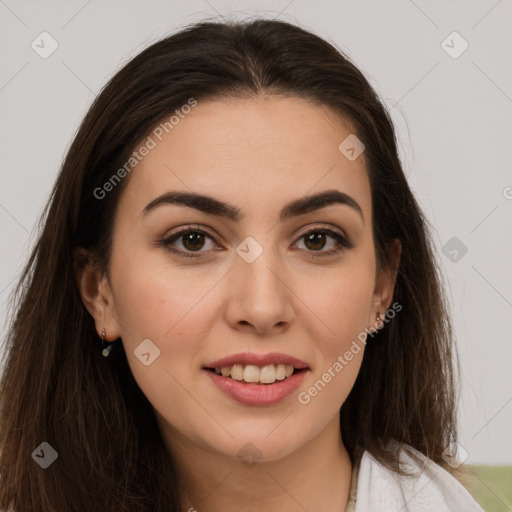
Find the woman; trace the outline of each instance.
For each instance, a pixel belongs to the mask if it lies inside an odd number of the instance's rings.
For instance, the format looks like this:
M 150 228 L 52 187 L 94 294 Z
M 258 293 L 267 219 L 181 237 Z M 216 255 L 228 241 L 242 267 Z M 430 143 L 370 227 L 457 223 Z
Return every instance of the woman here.
M 451 332 L 426 222 L 406 182 L 397 153 L 392 123 L 375 93 L 357 68 L 329 43 L 296 26 L 279 21 L 257 20 L 244 23 L 198 23 L 147 48 L 114 76 L 94 102 L 71 145 L 45 211 L 43 229 L 18 286 L 0 390 L 0 507 L 18 512 L 48 510 L 170 511 L 295 510 L 323 511 L 482 510 L 455 477 L 462 471 L 452 452 L 456 440 L 455 399 Z

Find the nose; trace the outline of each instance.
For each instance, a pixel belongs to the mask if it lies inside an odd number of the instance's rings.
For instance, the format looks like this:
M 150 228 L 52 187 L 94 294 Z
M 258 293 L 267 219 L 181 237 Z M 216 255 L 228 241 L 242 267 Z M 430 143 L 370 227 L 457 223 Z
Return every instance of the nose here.
M 287 329 L 291 324 L 293 316 L 293 296 L 291 279 L 285 269 L 276 251 L 266 247 L 254 261 L 237 255 L 229 279 L 229 302 L 226 310 L 227 320 L 233 328 L 267 335 L 280 332 Z

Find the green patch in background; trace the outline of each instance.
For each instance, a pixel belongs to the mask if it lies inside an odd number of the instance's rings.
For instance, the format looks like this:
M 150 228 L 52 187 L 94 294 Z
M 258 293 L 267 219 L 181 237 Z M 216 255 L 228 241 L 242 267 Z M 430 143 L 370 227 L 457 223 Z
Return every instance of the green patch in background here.
M 465 468 L 474 476 L 472 484 L 468 489 L 475 499 L 486 512 L 512 512 L 512 466 L 495 466 L 473 465 L 465 465 Z

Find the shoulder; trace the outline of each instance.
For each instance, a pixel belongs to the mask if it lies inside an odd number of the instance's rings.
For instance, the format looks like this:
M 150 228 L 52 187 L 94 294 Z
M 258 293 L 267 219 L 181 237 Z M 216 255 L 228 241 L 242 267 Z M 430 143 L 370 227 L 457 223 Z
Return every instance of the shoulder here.
M 400 452 L 400 464 L 410 475 L 399 475 L 381 464 L 366 450 L 359 461 L 357 473 L 357 493 L 355 497 L 354 512 L 385 511 L 417 512 L 424 511 L 448 512 L 463 510 L 467 512 L 485 512 L 461 483 L 440 466 L 427 458 L 420 452 L 405 444 Z

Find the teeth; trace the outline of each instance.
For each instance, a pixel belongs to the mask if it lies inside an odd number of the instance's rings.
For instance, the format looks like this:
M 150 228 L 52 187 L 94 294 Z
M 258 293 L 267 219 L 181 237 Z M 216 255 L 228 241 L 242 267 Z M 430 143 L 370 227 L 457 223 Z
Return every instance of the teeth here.
M 269 365 L 262 367 L 260 371 L 257 366 L 258 371 L 259 381 L 263 383 L 271 383 L 275 382 L 277 370 L 276 371 L 275 365 L 271 364 L 273 365 Z
M 258 366 L 252 365 L 246 365 L 244 370 L 243 373 L 243 380 L 246 382 L 258 382 L 260 379 L 260 370 Z
M 276 368 L 276 380 L 282 380 L 286 378 L 286 369 L 284 364 L 278 364 Z
M 243 365 L 237 364 L 236 364 L 231 367 L 230 372 L 230 376 L 235 380 L 243 380 Z
M 254 365 L 248 365 L 236 364 L 229 367 L 216 368 L 214 373 L 226 377 L 230 377 L 235 380 L 242 381 L 242 380 L 248 383 L 257 383 L 270 384 L 276 381 L 283 380 L 292 375 L 294 371 L 294 367 L 290 365 L 279 364 L 277 365 L 272 364 L 261 367 Z

